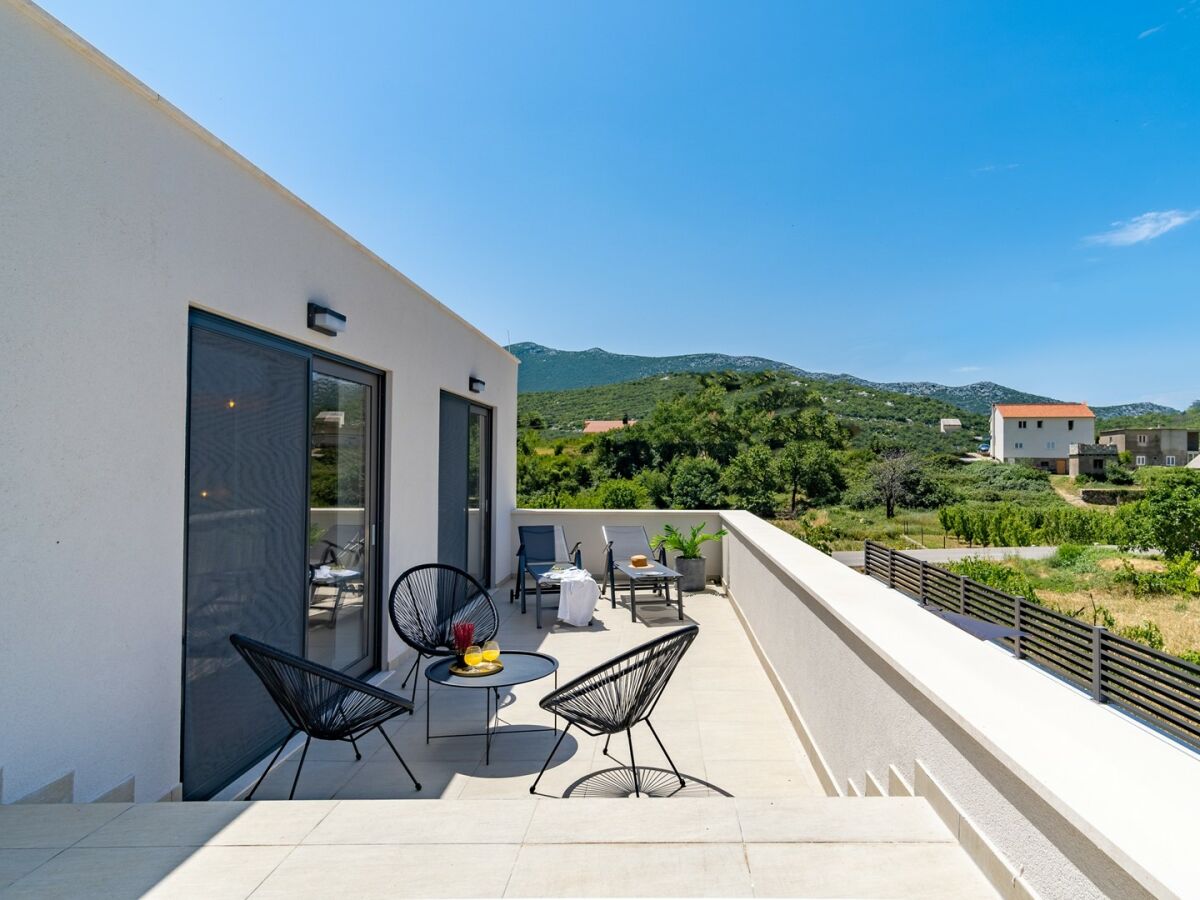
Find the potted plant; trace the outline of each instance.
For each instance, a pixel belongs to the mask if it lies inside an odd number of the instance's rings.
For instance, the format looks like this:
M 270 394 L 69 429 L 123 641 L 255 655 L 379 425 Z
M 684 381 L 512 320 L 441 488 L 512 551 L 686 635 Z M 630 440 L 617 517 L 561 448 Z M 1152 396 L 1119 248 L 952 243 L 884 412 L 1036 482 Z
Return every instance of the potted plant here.
M 700 551 L 702 545 L 709 541 L 718 541 L 728 533 L 724 528 L 714 533 L 704 532 L 707 522 L 703 522 L 691 528 L 689 535 L 669 524 L 665 525 L 662 534 L 655 537 L 654 542 L 655 548 L 662 547 L 677 552 L 672 564 L 674 569 L 682 574 L 679 586 L 680 590 L 691 592 L 704 590 L 705 581 L 705 560 Z

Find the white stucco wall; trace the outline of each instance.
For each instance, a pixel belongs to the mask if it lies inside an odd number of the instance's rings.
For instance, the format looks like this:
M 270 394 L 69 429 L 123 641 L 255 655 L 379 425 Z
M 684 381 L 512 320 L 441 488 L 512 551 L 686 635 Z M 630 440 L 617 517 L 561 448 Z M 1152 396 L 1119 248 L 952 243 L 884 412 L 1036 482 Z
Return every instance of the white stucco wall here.
M 4 801 L 11 801 L 72 770 L 78 800 L 89 800 L 135 774 L 138 800 L 156 800 L 178 783 L 188 311 L 197 307 L 369 364 L 388 373 L 385 584 L 404 567 L 436 558 L 437 446 L 440 389 L 465 395 L 471 374 L 486 380 L 486 392 L 474 399 L 495 407 L 495 578 L 510 573 L 511 512 L 515 504 L 516 362 L 510 355 L 36 9 L 16 0 L 0 0 L 0 356 L 3 390 L 0 412 L 0 547 L 26 577 L 8 580 L 0 640 L 0 744 Z M 306 329 L 306 302 L 321 299 L 350 319 L 346 334 L 330 339 Z M 399 653 L 399 640 L 390 636 L 386 657 Z
M 1194 895 L 1200 876 L 1192 811 L 1200 804 L 1200 759 L 1197 754 L 1075 691 L 1042 671 L 931 616 L 912 601 L 745 512 L 729 512 L 722 517 L 731 534 L 724 541 L 726 583 L 766 656 L 770 660 L 838 786 L 852 780 L 861 789 L 867 771 L 884 784 L 891 764 L 913 783 L 914 761 L 919 760 L 968 818 L 1043 896 L 1067 898 Z
M 1043 427 L 1037 428 L 1037 417 L 1004 416 L 993 412 L 993 433 L 994 441 L 992 455 L 1005 461 L 1024 459 L 1067 459 L 1069 443 L 1095 443 L 1095 420 L 1091 418 L 1042 418 Z M 1019 428 L 1018 423 L 1023 419 L 1026 423 L 1026 428 Z M 1068 427 L 1068 421 L 1074 422 L 1073 429 Z

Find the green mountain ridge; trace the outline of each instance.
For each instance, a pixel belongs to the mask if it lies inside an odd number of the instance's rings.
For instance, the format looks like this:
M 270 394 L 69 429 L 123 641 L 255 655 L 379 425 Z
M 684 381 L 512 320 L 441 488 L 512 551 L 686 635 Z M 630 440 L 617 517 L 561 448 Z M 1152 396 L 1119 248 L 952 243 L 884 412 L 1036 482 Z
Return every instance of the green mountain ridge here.
M 875 382 L 845 373 L 810 372 L 793 365 L 761 357 L 708 353 L 655 357 L 612 353 L 597 347 L 579 351 L 560 350 L 531 342 L 510 344 L 507 349 L 520 360 L 519 389 L 521 393 L 566 390 L 630 382 L 657 376 L 724 371 L 746 372 L 767 371 L 787 371 L 806 381 L 850 384 L 864 388 L 938 400 L 970 413 L 988 414 L 993 403 L 1032 402 L 1055 402 L 1053 398 L 1024 392 L 988 381 L 958 386 L 950 386 L 929 382 Z M 1130 403 L 1104 407 L 1092 407 L 1099 419 L 1152 414 L 1176 414 L 1177 410 L 1154 403 Z

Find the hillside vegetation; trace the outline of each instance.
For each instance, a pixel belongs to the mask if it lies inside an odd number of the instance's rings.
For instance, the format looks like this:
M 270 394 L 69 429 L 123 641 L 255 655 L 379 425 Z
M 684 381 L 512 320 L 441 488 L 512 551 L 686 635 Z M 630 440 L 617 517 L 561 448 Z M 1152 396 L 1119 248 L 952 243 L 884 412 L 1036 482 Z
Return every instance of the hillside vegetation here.
M 558 391 L 524 393 L 519 396 L 519 423 L 524 427 L 534 426 L 549 439 L 579 435 L 586 419 L 648 419 L 659 403 L 683 396 L 691 396 L 714 387 L 720 389 L 724 405 L 731 409 L 746 403 L 765 404 L 772 412 L 781 410 L 771 398 L 793 392 L 809 393 L 819 400 L 819 404 L 847 428 L 850 445 L 862 447 L 881 440 L 898 447 L 932 453 L 962 453 L 975 448 L 988 429 L 986 416 L 969 413 L 935 399 L 877 390 L 843 382 L 810 381 L 788 372 L 726 373 L 677 373 L 629 382 Z M 940 418 L 960 418 L 964 430 L 944 435 L 937 431 Z

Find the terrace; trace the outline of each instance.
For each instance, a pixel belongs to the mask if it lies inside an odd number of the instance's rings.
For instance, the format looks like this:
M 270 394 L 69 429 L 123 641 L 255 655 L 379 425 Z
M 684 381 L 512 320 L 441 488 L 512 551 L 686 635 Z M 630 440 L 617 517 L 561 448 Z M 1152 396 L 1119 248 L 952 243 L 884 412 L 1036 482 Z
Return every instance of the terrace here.
M 294 802 L 284 802 L 297 764 L 294 751 L 269 774 L 253 803 L 236 802 L 261 771 L 253 770 L 213 803 L 0 807 L 0 871 L 14 896 L 60 893 L 270 896 L 303 890 L 372 896 L 511 895 L 1075 896 L 1185 895 L 1195 875 L 1184 819 L 1198 798 L 1196 754 L 926 613 L 902 595 L 837 563 L 747 513 L 709 513 L 732 531 L 708 562 L 720 585 L 687 597 L 685 610 L 701 631 L 662 700 L 655 724 L 688 784 L 680 790 L 649 734 L 638 734 L 634 749 L 650 802 L 635 801 L 625 753 L 601 754 L 602 740 L 567 736 L 533 798 L 528 789 L 552 744 L 550 735 L 498 733 L 487 765 L 478 736 L 426 742 L 424 684 L 415 714 L 393 723 L 388 732 L 424 786 L 416 793 L 381 738 L 363 740 L 361 762 L 343 745 L 313 743 Z M 560 659 L 562 680 L 679 624 L 673 607 L 639 603 L 639 622 L 603 598 L 593 626 L 536 628 L 497 588 L 503 648 L 541 650 Z M 702 520 L 704 514 L 518 510 L 515 522 L 561 521 L 592 550 L 601 521 Z M 433 731 L 478 730 L 483 711 L 476 692 L 434 688 Z M 552 724 L 536 703 L 550 685 L 533 682 L 507 694 L 500 715 L 513 726 Z M 393 688 L 401 675 L 390 671 L 378 679 Z M 1121 760 L 1139 762 L 1114 777 Z

